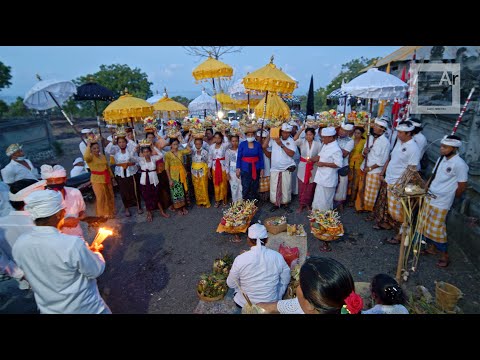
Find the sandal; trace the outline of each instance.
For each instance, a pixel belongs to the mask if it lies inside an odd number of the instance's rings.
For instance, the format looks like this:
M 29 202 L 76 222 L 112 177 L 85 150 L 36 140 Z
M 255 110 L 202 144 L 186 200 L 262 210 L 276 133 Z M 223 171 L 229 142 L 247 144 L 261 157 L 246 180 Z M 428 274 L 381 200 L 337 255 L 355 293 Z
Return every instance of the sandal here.
M 390 237 L 392 238 L 384 239 L 384 243 L 385 242 L 392 245 L 396 245 L 400 244 L 400 240 L 398 240 L 394 237 Z
M 436 263 L 437 268 L 438 267 L 444 268 L 447 267 L 449 264 L 449 260 L 441 259 Z
M 229 240 L 231 243 L 238 243 L 242 242 L 241 238 L 240 237 L 236 238 L 238 237 L 234 237 Z
M 326 242 L 324 241 L 321 242 L 323 243 L 321 247 L 320 246 L 320 251 L 323 252 L 331 252 L 332 250 L 331 246 Z

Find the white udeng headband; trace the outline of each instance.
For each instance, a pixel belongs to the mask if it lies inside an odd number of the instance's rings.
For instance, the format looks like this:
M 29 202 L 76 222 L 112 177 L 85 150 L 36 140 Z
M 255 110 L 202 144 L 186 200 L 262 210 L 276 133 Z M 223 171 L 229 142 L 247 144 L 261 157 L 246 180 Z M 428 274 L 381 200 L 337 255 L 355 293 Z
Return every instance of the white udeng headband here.
M 460 140 L 454 139 L 450 139 L 446 137 L 448 136 L 443 136 L 445 137 L 441 140 L 441 144 L 447 145 L 448 146 L 457 147 L 461 147 L 462 143 Z
M 46 185 L 46 180 L 42 180 L 25 188 L 14 194 L 10 192 L 9 193 L 9 200 L 11 201 L 15 201 L 19 202 L 24 200 L 28 195 L 35 191 L 41 190 L 45 190 L 44 189 Z
M 398 125 L 396 128 L 397 131 L 401 131 L 406 132 L 413 131 L 415 128 L 415 126 L 412 126 L 410 127 L 404 124 L 400 124 L 402 125 Z

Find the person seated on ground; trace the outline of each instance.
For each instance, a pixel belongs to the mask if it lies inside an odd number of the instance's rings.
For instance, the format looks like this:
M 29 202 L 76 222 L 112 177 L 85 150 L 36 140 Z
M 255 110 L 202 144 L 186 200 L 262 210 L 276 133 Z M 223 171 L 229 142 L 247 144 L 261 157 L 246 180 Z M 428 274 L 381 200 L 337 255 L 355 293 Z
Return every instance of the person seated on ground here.
M 372 308 L 368 310 L 362 311 L 362 314 L 410 314 L 404 305 L 406 302 L 406 297 L 403 290 L 395 279 L 386 274 L 378 274 L 372 279 L 371 286 L 371 292 L 373 300 L 376 305 Z
M 73 163 L 73 167 L 71 171 L 70 172 L 70 177 L 72 178 L 88 172 L 85 170 L 85 163 L 82 157 L 77 157 Z
M 19 180 L 25 179 L 29 179 L 38 180 L 39 176 L 38 170 L 34 167 L 30 160 L 26 158 L 24 151 L 22 149 L 23 146 L 19 144 L 11 144 L 6 150 L 6 156 L 10 158 L 11 161 L 1 170 L 1 174 L 3 181 L 7 184 L 11 184 Z
M 241 292 L 240 287 L 249 298 L 252 303 L 267 302 L 272 302 L 280 300 L 283 296 L 286 290 L 290 280 L 290 270 L 282 255 L 278 252 L 264 247 L 268 240 L 268 234 L 264 225 L 257 223 L 250 226 L 248 230 L 247 244 L 250 246 L 250 250 L 236 257 L 233 263 L 231 270 L 227 279 L 227 285 L 235 290 L 234 301 L 238 307 L 242 308 L 247 303 Z
M 37 305 L 42 314 L 52 313 L 59 314 L 111 314 L 110 310 L 100 295 L 97 285 L 96 278 L 102 274 L 105 268 L 105 260 L 99 251 L 103 249 L 103 244 L 90 246 L 79 237 L 60 233 L 58 229 L 64 220 L 65 212 L 62 196 L 59 192 L 51 190 L 34 191 L 25 198 L 25 208 L 30 214 L 36 225 L 31 232 L 20 236 L 13 247 L 13 257 L 20 268 L 24 271 L 27 281 L 31 284 Z
M 346 267 L 334 259 L 323 257 L 310 257 L 305 261 L 300 270 L 300 283 L 296 290 L 297 298 L 268 303 L 257 303 L 256 305 L 265 309 L 267 313 L 296 314 L 359 314 L 363 306 L 363 300 L 355 291 L 354 281 L 350 272 Z

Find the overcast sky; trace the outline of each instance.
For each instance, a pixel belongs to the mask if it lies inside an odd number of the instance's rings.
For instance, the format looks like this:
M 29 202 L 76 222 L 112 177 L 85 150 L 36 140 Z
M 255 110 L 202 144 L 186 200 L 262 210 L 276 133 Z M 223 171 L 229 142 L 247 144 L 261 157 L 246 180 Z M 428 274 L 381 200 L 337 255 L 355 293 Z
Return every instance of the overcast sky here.
M 101 64 L 126 64 L 133 68 L 137 67 L 148 74 L 149 81 L 153 82 L 152 91 L 161 93 L 166 85 L 170 96 L 181 95 L 192 98 L 200 94 L 202 85 L 196 84 L 191 74 L 192 70 L 201 62 L 199 58 L 187 55 L 182 46 L 142 46 L 136 47 L 106 46 L 27 46 L 0 47 L 0 61 L 12 68 L 12 86 L 1 91 L 0 96 L 23 96 L 36 81 L 35 74 L 40 74 L 43 79 L 73 79 L 86 74 L 97 72 Z M 343 63 L 362 56 L 369 58 L 385 56 L 399 48 L 399 46 L 297 46 L 247 46 L 239 53 L 227 54 L 220 59 L 234 68 L 234 78 L 238 79 L 268 63 L 271 55 L 275 56 L 274 63 L 299 82 L 299 88 L 294 92 L 298 95 L 305 94 L 308 90 L 310 75 L 314 75 L 314 87 L 325 86 L 339 73 Z

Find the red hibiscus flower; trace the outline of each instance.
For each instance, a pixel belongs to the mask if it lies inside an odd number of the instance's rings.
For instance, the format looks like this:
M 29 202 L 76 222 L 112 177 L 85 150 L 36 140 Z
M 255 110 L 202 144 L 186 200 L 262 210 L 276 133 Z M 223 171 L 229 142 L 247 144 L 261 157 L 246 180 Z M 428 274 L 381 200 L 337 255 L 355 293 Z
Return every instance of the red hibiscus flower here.
M 359 295 L 352 291 L 350 295 L 344 300 L 348 310 L 350 314 L 356 314 L 360 312 L 362 310 L 363 306 L 363 301 L 361 297 Z

